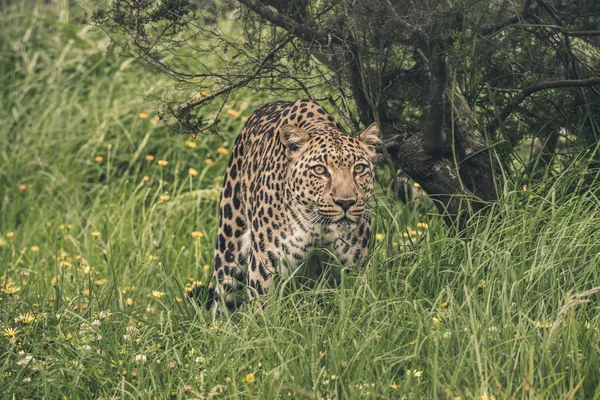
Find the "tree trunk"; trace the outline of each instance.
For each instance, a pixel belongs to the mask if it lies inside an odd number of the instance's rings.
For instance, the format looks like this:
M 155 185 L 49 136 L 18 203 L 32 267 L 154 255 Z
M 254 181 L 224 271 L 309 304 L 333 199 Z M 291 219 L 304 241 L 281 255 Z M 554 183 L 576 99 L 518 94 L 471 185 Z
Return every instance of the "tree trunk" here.
M 482 210 L 492 201 L 498 200 L 494 177 L 494 163 L 481 132 L 476 128 L 474 115 L 459 89 L 454 94 L 445 103 L 449 109 L 445 112 L 447 119 L 453 118 L 437 128 L 438 138 L 443 149 L 432 151 L 431 141 L 433 125 L 431 120 L 424 120 L 423 128 L 429 130 L 429 135 L 421 131 L 399 128 L 396 124 L 388 123 L 382 124 L 382 128 L 385 144 L 395 167 L 401 169 L 420 185 L 434 202 L 438 210 L 449 224 L 457 222 L 459 227 L 463 227 L 467 219 L 472 215 Z M 443 115 L 445 110 L 429 107 L 428 113 L 432 115 L 436 113 Z M 443 131 L 448 132 L 448 139 L 443 135 Z M 437 86 L 433 84 L 424 87 Z
M 450 225 L 457 223 L 461 229 L 470 216 L 484 208 L 487 203 L 473 195 L 473 191 L 462 182 L 462 178 L 451 160 L 447 158 L 433 156 L 425 150 L 422 135 L 403 132 L 385 139 L 385 143 L 395 167 L 401 169 L 415 181 L 419 183 L 423 189 L 433 201 L 440 213 L 444 215 L 445 221 Z M 478 177 L 482 176 L 479 168 L 470 166 L 463 169 L 465 174 L 474 177 L 476 183 Z
M 477 127 L 475 117 L 470 107 L 464 98 L 458 87 L 452 97 L 453 110 L 450 114 L 453 118 L 455 150 L 457 154 L 458 167 L 462 181 L 468 190 L 477 197 L 485 202 L 493 201 L 497 200 L 497 193 L 494 178 L 494 161 L 491 154 L 488 150 L 485 139 Z

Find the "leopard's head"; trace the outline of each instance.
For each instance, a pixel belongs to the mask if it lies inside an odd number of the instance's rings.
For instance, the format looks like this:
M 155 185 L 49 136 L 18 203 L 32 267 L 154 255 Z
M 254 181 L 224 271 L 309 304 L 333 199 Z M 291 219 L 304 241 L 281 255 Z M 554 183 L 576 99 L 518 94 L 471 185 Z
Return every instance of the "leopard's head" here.
M 280 128 L 280 138 L 285 146 L 289 164 L 287 172 L 286 197 L 292 207 L 299 212 L 312 223 L 353 225 L 369 213 L 367 201 L 374 192 L 374 168 L 373 163 L 376 153 L 375 146 L 380 142 L 378 124 L 372 124 L 355 138 L 340 131 L 333 124 L 310 133 L 296 125 L 286 125 Z

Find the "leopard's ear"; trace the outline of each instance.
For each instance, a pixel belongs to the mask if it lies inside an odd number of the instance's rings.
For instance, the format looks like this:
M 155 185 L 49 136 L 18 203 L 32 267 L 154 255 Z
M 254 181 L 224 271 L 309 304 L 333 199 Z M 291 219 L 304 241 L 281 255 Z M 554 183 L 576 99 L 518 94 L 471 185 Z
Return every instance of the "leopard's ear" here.
M 377 122 L 373 123 L 362 132 L 358 136 L 359 141 L 364 144 L 367 150 L 371 153 L 374 158 L 376 154 L 376 146 L 381 143 L 380 134 L 380 130 Z
M 310 137 L 306 131 L 299 127 L 294 125 L 289 124 L 281 127 L 279 133 L 282 143 L 285 144 L 287 157 L 291 159 L 300 153 L 303 147 L 306 143 Z

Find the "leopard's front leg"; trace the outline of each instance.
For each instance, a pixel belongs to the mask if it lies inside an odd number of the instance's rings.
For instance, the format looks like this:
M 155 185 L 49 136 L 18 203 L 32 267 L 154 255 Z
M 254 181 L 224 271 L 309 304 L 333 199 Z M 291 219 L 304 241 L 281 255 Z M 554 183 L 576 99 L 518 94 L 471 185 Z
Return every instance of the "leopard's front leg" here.
M 358 264 L 367 257 L 369 249 L 370 238 L 371 232 L 369 220 L 363 220 L 358 225 L 357 229 L 351 231 L 339 237 L 335 245 L 336 254 L 341 262 L 343 266 L 354 266 Z
M 253 250 L 248 253 L 247 263 L 248 262 L 247 282 L 248 294 L 248 299 L 252 300 L 258 296 L 266 294 L 273 281 L 273 276 L 276 271 L 275 261 Z

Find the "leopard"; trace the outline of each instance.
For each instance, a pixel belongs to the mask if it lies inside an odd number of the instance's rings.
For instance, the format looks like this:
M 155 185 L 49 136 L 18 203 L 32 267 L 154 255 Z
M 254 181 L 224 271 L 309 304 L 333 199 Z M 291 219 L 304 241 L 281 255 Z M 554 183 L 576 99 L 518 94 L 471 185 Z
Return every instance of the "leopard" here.
M 263 105 L 249 116 L 241 132 L 235 140 L 223 181 L 220 199 L 220 216 L 213 263 L 213 280 L 208 295 L 207 308 L 218 314 L 236 309 L 246 301 L 255 299 L 267 293 L 276 276 L 290 277 L 310 260 L 324 260 L 314 256 L 317 252 L 335 257 L 341 266 L 356 266 L 368 256 L 371 232 L 371 220 L 372 208 L 368 202 L 374 192 L 375 168 L 377 148 L 381 143 L 378 123 L 374 123 L 355 136 L 349 135 L 336 120 L 315 101 L 300 100 L 293 102 L 278 101 Z

